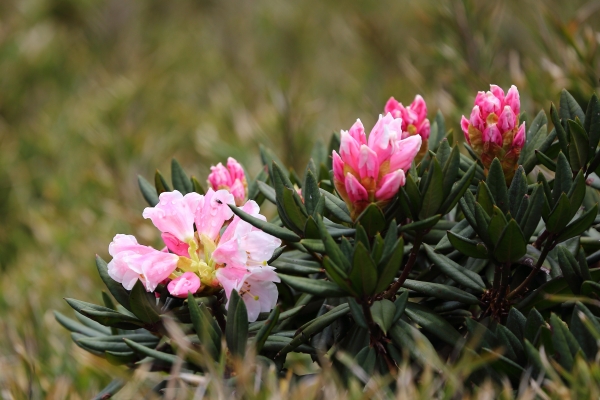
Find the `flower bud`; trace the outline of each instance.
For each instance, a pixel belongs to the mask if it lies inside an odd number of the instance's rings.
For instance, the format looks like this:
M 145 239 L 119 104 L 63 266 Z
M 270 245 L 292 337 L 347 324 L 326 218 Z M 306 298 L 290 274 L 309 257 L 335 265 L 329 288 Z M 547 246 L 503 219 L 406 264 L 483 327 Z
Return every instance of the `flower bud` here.
M 170 294 L 175 297 L 184 298 L 188 297 L 188 292 L 193 294 L 197 292 L 200 288 L 201 284 L 200 280 L 198 276 L 192 272 L 187 272 L 169 282 L 167 288 Z
M 362 123 L 358 120 L 349 131 L 342 131 L 339 153 L 333 150 L 333 167 L 335 187 L 350 209 L 352 218 L 356 219 L 360 214 L 370 203 L 374 202 L 380 207 L 384 207 L 397 193 L 400 187 L 405 184 L 405 170 L 409 169 L 422 144 L 422 136 L 418 134 L 411 135 L 402 133 L 403 122 L 401 118 L 395 118 L 390 112 L 385 117 L 381 116 L 373 128 L 367 140 Z M 409 111 L 415 114 L 424 115 L 424 103 Z
M 245 202 L 247 195 L 247 183 L 243 167 L 233 158 L 229 156 L 226 167 L 221 163 L 215 166 L 211 166 L 211 172 L 208 177 L 208 184 L 216 191 L 220 189 L 229 190 L 234 197 L 236 206 L 241 206 Z
M 417 95 L 411 104 L 406 107 L 392 97 L 387 102 L 384 109 L 385 113 L 391 113 L 394 118 L 401 118 L 402 122 L 402 139 L 415 135 L 421 136 L 422 144 L 421 148 L 415 160 L 419 162 L 425 155 L 428 149 L 428 141 L 430 134 L 430 122 L 427 118 L 427 106 L 422 96 Z
M 510 183 L 514 175 L 521 150 L 526 142 L 524 121 L 519 127 L 520 100 L 517 88 L 513 84 L 505 96 L 503 89 L 495 85 L 490 85 L 490 92 L 478 92 L 469 119 L 463 116 L 461 120 L 461 126 L 467 142 L 473 150 L 481 159 L 486 174 L 494 158 L 498 158 L 502 164 L 507 183 Z

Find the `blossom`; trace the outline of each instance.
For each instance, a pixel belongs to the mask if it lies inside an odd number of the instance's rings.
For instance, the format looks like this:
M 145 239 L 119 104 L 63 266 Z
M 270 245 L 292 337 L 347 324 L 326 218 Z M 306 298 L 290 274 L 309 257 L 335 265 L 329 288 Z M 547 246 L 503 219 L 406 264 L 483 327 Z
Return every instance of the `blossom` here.
M 243 204 L 247 196 L 247 183 L 243 167 L 234 158 L 229 157 L 227 161 L 227 168 L 221 163 L 211 167 L 211 172 L 208 177 L 208 181 L 210 185 L 214 190 L 223 189 L 230 191 L 235 200 L 235 204 L 239 206 Z
M 279 278 L 267 261 L 281 244 L 280 240 L 258 229 L 234 215 L 229 206 L 235 203 L 234 196 L 228 191 L 222 189 L 215 191 L 211 188 L 203 195 L 191 193 L 184 196 L 177 191 L 161 193 L 157 206 L 145 208 L 143 216 L 150 219 L 159 230 L 168 250 L 159 251 L 147 246 L 140 245 L 134 237 L 129 235 L 117 235 L 109 247 L 109 252 L 113 258 L 109 264 L 109 275 L 116 281 L 121 283 L 129 291 L 138 279 L 142 281 L 149 292 L 155 291 L 158 284 L 169 281 L 167 289 L 172 297 L 186 297 L 188 292 L 194 294 L 204 291 L 210 293 L 223 289 L 228 299 L 233 289 L 237 290 L 247 306 L 249 319 L 254 322 L 260 312 L 272 310 L 277 300 L 277 290 L 274 282 L 279 282 Z M 248 201 L 241 207 L 244 211 L 257 218 L 265 220 L 256 201 Z
M 425 155 L 428 148 L 428 141 L 430 134 L 430 122 L 427 118 L 427 106 L 424 99 L 421 95 L 416 95 L 413 101 L 409 106 L 405 106 L 392 97 L 388 100 L 384 108 L 385 114 L 390 113 L 393 117 L 402 119 L 402 140 L 413 135 L 417 135 L 421 136 L 423 142 L 419 152 L 416 157 L 416 161 L 420 161 Z
M 393 117 L 391 113 L 381 116 L 373 128 L 367 140 L 363 125 L 359 119 L 348 131 L 341 131 L 341 142 L 339 152 L 333 151 L 333 160 L 334 182 L 336 188 L 348 206 L 354 219 L 373 201 L 381 207 L 385 206 L 405 183 L 405 171 L 410 167 L 422 144 L 422 139 L 420 135 L 408 136 L 404 137 L 402 129 L 402 119 Z
M 494 158 L 498 158 L 502 164 L 507 183 L 511 181 L 515 171 L 521 150 L 525 143 L 525 122 L 519 125 L 520 101 L 518 89 L 513 84 L 506 94 L 498 85 L 490 85 L 490 90 L 486 92 L 480 91 L 477 95 L 469 118 L 462 116 L 461 125 L 466 141 L 480 158 L 487 172 Z
M 201 285 L 200 280 L 197 275 L 192 272 L 186 272 L 173 280 L 171 280 L 167 286 L 168 291 L 172 296 L 177 297 L 184 298 L 188 296 L 188 292 L 193 294 L 197 292 Z
M 176 269 L 179 258 L 177 255 L 160 251 L 148 246 L 140 245 L 134 236 L 128 235 L 117 234 L 109 246 L 109 253 L 113 258 L 108 265 L 108 273 L 111 278 L 116 281 L 123 284 L 124 288 L 128 290 L 132 289 L 138 279 L 142 281 L 147 291 L 154 291 L 158 285 L 170 276 L 172 272 Z

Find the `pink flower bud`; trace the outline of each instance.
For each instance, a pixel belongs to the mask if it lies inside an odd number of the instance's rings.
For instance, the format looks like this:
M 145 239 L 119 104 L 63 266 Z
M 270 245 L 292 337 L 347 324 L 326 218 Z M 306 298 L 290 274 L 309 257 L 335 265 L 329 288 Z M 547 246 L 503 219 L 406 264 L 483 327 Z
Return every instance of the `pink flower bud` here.
M 387 102 L 384 108 L 384 113 L 386 114 L 390 113 L 394 118 L 402 118 L 403 112 L 404 112 L 404 108 L 402 104 L 397 101 L 394 97 L 391 97 Z
M 230 191 L 233 195 L 235 200 L 235 204 L 239 206 L 239 205 L 243 204 L 247 196 L 247 183 L 243 167 L 234 158 L 229 157 L 227 161 L 227 169 L 221 163 L 211 167 L 211 172 L 208 177 L 208 182 L 214 191 L 221 189 Z
M 367 191 L 362 184 L 358 181 L 356 177 L 350 173 L 347 173 L 345 180 L 345 186 L 350 202 L 355 203 L 362 202 L 366 202 L 370 199 Z
M 385 175 L 381 181 L 381 187 L 377 190 L 376 195 L 377 198 L 383 200 L 388 200 L 395 196 L 401 186 L 404 186 L 405 182 L 405 172 L 401 169 L 399 169 L 386 175 Z
M 526 137 L 525 132 L 525 122 L 523 122 L 520 126 L 517 133 L 514 138 L 512 144 L 512 148 L 522 149 L 523 145 L 524 147 Z
M 477 93 L 471 115 L 468 120 L 463 116 L 461 120 L 461 128 L 473 150 L 481 159 L 484 165 L 484 172 L 486 172 L 494 158 L 500 158 L 508 184 L 512 180 L 521 149 L 525 142 L 525 125 L 523 124 L 518 129 L 519 121 L 520 103 L 518 89 L 513 85 L 508 91 L 506 96 L 501 88 L 495 85 L 490 85 L 490 91 Z
M 188 292 L 193 294 L 197 292 L 201 286 L 201 282 L 198 276 L 192 272 L 185 272 L 185 273 L 169 282 L 167 288 L 170 294 L 175 297 L 184 298 L 188 297 Z
M 415 157 L 421 148 L 422 140 L 418 134 L 414 136 L 411 136 L 398 142 L 398 149 L 390 158 L 390 162 L 389 166 L 391 171 L 400 170 L 409 170 Z
M 332 158 L 333 159 L 332 163 L 334 175 L 334 179 L 338 181 L 343 181 L 344 179 L 344 167 L 345 165 L 342 159 L 338 153 L 334 150 L 333 149 Z
M 366 135 L 364 129 L 364 127 L 360 119 L 357 119 L 357 120 L 352 126 L 348 132 L 351 137 L 360 145 L 366 144 Z
M 360 153 L 358 163 L 358 170 L 361 179 L 367 178 L 371 178 L 375 179 L 379 173 L 379 167 L 378 156 L 376 152 L 370 149 L 367 145 L 363 144 L 360 149 Z

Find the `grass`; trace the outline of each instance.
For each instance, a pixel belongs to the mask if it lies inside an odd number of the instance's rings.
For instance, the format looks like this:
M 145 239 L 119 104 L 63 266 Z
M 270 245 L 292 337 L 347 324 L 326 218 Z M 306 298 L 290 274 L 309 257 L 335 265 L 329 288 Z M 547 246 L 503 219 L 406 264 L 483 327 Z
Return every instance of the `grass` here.
M 425 96 L 431 115 L 440 108 L 456 132 L 460 115 L 469 111 L 475 92 L 494 82 L 505 87 L 513 83 L 519 86 L 524 109 L 531 115 L 557 98 L 563 86 L 581 100 L 598 88 L 600 30 L 599 5 L 592 1 L 527 0 L 498 2 L 411 0 L 399 2 L 305 0 L 301 2 L 255 1 L 138 2 L 74 0 L 8 0 L 0 3 L 0 281 L 0 394 L 3 398 L 89 398 L 115 376 L 126 376 L 124 372 L 78 349 L 53 318 L 52 310 L 69 313 L 64 296 L 99 302 L 101 283 L 94 270 L 94 253 L 107 257 L 107 246 L 115 233 L 136 234 L 143 243 L 156 243 L 159 238 L 140 214 L 145 204 L 136 187 L 136 175 L 152 176 L 156 167 L 168 174 L 170 158 L 176 157 L 189 172 L 204 181 L 210 165 L 234 155 L 254 174 L 259 168 L 257 150 L 259 142 L 272 148 L 289 164 L 298 167 L 306 161 L 315 140 L 327 141 L 331 132 L 348 128 L 357 117 L 370 126 L 390 95 L 409 103 L 417 92 Z

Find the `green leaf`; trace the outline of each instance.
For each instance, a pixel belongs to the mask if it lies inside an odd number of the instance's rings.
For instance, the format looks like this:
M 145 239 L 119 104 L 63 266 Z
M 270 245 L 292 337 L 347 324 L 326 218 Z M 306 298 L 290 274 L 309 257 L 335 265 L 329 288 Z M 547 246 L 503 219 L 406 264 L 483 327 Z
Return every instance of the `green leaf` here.
M 550 214 L 546 226 L 547 230 L 552 233 L 559 234 L 565 227 L 571 219 L 571 212 L 569 199 L 564 192 L 560 197 L 560 198 L 554 209 Z
M 458 264 L 446 256 L 434 252 L 432 248 L 425 244 L 424 246 L 428 257 L 443 273 L 459 284 L 480 293 L 485 289 L 485 285 L 480 275 Z
M 539 150 L 535 150 L 534 152 L 536 157 L 539 162 L 540 163 L 550 170 L 554 172 L 554 170 L 555 172 L 557 167 L 555 162 L 550 158 L 540 151 Z
M 494 250 L 494 258 L 500 262 L 514 262 L 520 259 L 527 252 L 527 243 L 519 226 L 515 220 L 511 219 L 506 226 Z
M 315 215 L 315 210 L 321 214 L 322 214 L 322 210 L 319 211 L 317 206 L 321 197 L 319 187 L 316 179 L 312 171 L 308 170 L 306 174 L 305 184 L 302 189 L 302 193 L 304 198 L 304 203 L 306 207 L 307 213 L 310 215 Z
M 363 226 L 367 233 L 370 237 L 375 236 L 378 232 L 382 232 L 386 226 L 385 218 L 380 208 L 376 206 L 376 204 L 372 203 L 358 216 L 357 221 Z
M 529 341 L 533 343 L 535 342 L 540 327 L 544 325 L 545 323 L 544 319 L 540 313 L 534 308 L 532 308 L 529 313 L 526 322 L 524 332 L 524 338 Z
M 243 359 L 245 353 L 248 336 L 248 316 L 245 304 L 236 289 L 232 290 L 228 301 L 227 320 L 226 332 L 225 333 L 227 346 L 232 355 Z
M 159 200 L 156 190 L 153 185 L 140 175 L 138 175 L 138 184 L 141 192 L 144 198 L 148 204 L 152 207 L 156 206 L 158 204 Z
M 285 241 L 292 242 L 300 242 L 300 237 L 293 232 L 288 229 L 280 227 L 257 218 L 247 213 L 240 208 L 232 205 L 229 205 L 233 212 L 243 220 L 249 223 L 255 227 L 269 234 Z
M 496 157 L 492 162 L 487 176 L 486 183 L 495 201 L 495 204 L 506 214 L 509 210 L 509 204 L 507 187 L 505 178 L 500 161 Z
M 411 174 L 407 174 L 406 177 L 406 181 L 405 186 L 401 188 L 401 195 L 405 195 L 408 201 L 410 208 L 410 212 L 415 220 L 418 216 L 422 206 L 421 197 L 421 193 L 418 187 Z
M 291 223 L 291 225 L 287 227 L 298 233 L 302 232 L 307 220 L 307 216 L 302 208 L 296 200 L 294 194 L 298 196 L 294 189 L 284 187 L 282 190 L 282 197 L 281 202 L 278 197 L 278 206 L 281 206 L 287 218 Z M 283 218 L 282 221 L 286 222 Z
M 266 183 L 261 181 L 257 181 L 256 183 L 259 191 L 264 195 L 266 199 L 270 201 L 271 203 L 276 204 L 276 198 L 275 189 L 274 189 Z
M 368 329 L 368 325 L 366 320 L 361 306 L 357 302 L 353 297 L 349 297 L 348 302 L 350 309 L 351 314 L 356 324 L 360 327 L 364 329 Z
M 303 343 L 309 340 L 311 336 L 321 331 L 334 322 L 345 315 L 350 311 L 349 305 L 347 304 L 342 304 L 302 326 L 294 337 L 287 346 L 284 347 L 277 355 L 277 357 L 293 350 Z
M 404 255 L 404 241 L 401 236 L 397 241 L 392 253 L 390 257 L 383 257 L 378 268 L 379 276 L 375 290 L 375 293 L 383 292 L 392 282 L 400 269 Z
M 522 219 L 518 222 L 522 230 L 524 239 L 528 242 L 538 225 L 541 217 L 544 201 L 544 194 L 542 184 L 537 184 L 533 191 L 531 196 L 528 201 L 527 208 Z
M 568 194 L 570 190 L 572 183 L 572 172 L 567 159 L 563 153 L 559 153 L 557 160 L 557 168 L 555 176 L 554 183 L 552 191 L 552 196 L 553 204 L 557 203 L 562 193 Z
M 203 195 L 207 192 L 206 191 L 202 185 L 196 178 L 192 176 L 191 180 L 193 187 L 193 191 L 199 194 Z
M 447 234 L 450 242 L 455 249 L 466 255 L 470 257 L 476 258 L 487 259 L 488 257 L 487 249 L 484 244 L 459 235 L 452 232 L 448 230 Z
M 563 246 L 557 246 L 558 262 L 563 275 L 569 287 L 574 294 L 579 294 L 580 288 L 581 288 L 582 280 L 578 275 L 576 270 L 574 269 L 574 265 L 577 265 L 577 269 L 578 267 L 577 262 L 567 249 Z
M 600 102 L 596 94 L 593 94 L 588 104 L 585 120 L 584 127 L 589 137 L 589 145 L 592 152 L 594 154 L 600 140 Z
M 138 280 L 133 287 L 129 296 L 129 302 L 132 313 L 142 321 L 148 323 L 155 323 L 160 321 L 160 316 L 157 311 L 156 300 L 154 293 L 148 293 L 145 288 L 142 282 Z
M 515 308 L 511 308 L 507 319 L 506 326 L 512 333 L 514 336 L 523 340 L 524 336 L 526 322 L 527 320 L 523 314 Z
M 551 109 L 550 111 L 551 115 L 551 119 L 554 125 L 554 128 L 557 134 L 558 140 L 562 153 L 566 155 L 568 154 L 568 147 L 569 143 L 566 131 L 565 130 L 561 123 L 560 118 L 553 103 L 551 103 Z
M 568 123 L 571 136 L 571 141 L 569 146 L 571 166 L 573 171 L 577 171 L 587 165 L 589 153 L 589 139 L 583 127 L 573 120 L 569 120 Z
M 322 189 L 319 189 L 325 200 L 325 208 L 341 221 L 348 223 L 352 223 L 353 221 L 345 204 L 343 201 L 334 195 Z
M 586 185 L 584 175 L 581 169 L 576 176 L 569 192 L 568 195 L 571 207 L 571 212 L 570 216 L 573 218 L 581 206 L 585 198 L 586 190 Z
M 359 242 L 355 246 L 352 271 L 351 269 L 349 276 L 352 283 L 352 286 L 355 291 L 360 294 L 369 295 L 373 293 L 377 284 L 377 268 L 373 260 L 372 260 L 369 252 L 363 244 Z
M 160 172 L 159 170 L 156 170 L 155 175 L 155 182 L 156 194 L 159 195 L 164 192 L 170 192 L 171 190 L 166 180 Z
M 448 196 L 444 200 L 442 204 L 439 209 L 440 214 L 445 214 L 454 208 L 459 201 L 467 191 L 471 181 L 474 177 L 477 166 L 474 162 L 469 169 L 465 173 L 461 179 L 456 183 L 454 185 Z
M 137 343 L 133 341 L 128 339 L 124 339 L 125 343 L 134 351 L 139 354 L 156 359 L 156 360 L 164 362 L 168 364 L 175 364 L 180 362 L 180 358 L 175 355 L 166 353 L 152 349 Z
M 105 328 L 101 331 L 84 325 L 72 319 L 65 316 L 58 311 L 54 311 L 55 318 L 63 327 L 72 332 L 81 334 L 86 336 L 95 337 L 102 336 L 110 334 L 110 329 Z
M 96 255 L 96 265 L 100 276 L 102 280 L 110 292 L 117 301 L 127 309 L 131 311 L 129 303 L 129 292 L 124 288 L 122 284 L 115 281 L 108 275 L 108 271 L 107 264 L 100 256 Z
M 173 158 L 171 164 L 172 182 L 174 189 L 180 191 L 184 195 L 190 193 L 194 191 L 193 185 L 191 181 L 187 176 L 182 167 L 177 160 Z
M 494 209 L 489 224 L 487 231 L 491 242 L 495 247 L 500 239 L 503 232 L 507 224 L 507 222 L 504 213 L 498 207 L 494 206 Z
M 403 291 L 397 298 L 395 302 L 394 303 L 395 307 L 395 311 L 394 316 L 392 322 L 392 324 L 394 324 L 401 318 L 405 311 L 409 296 L 409 291 Z
M 460 289 L 454 287 L 436 283 L 420 281 L 417 281 L 408 279 L 404 282 L 403 287 L 416 291 L 430 297 L 433 297 L 444 300 L 457 301 L 466 304 L 479 304 L 479 301 L 477 297 Z
M 432 216 L 437 213 L 444 200 L 443 180 L 444 178 L 439 162 L 434 157 L 429 172 L 428 183 L 424 191 L 421 202 L 422 205 L 419 214 L 419 219 L 425 219 Z
M 476 200 L 478 204 L 480 204 L 483 209 L 488 215 L 492 215 L 493 211 L 493 208 L 496 203 L 494 198 L 488 186 L 484 181 L 480 181 L 478 186 Z
M 450 193 L 457 176 L 459 170 L 460 162 L 460 152 L 458 146 L 454 146 L 448 158 L 445 162 L 443 166 L 442 174 L 443 178 L 443 188 L 444 198 L 446 198 Z
M 107 309 L 111 311 L 105 311 L 94 309 L 81 309 L 80 313 L 89 318 L 101 324 L 101 325 L 113 327 L 126 330 L 137 330 L 145 324 L 137 318 Z
M 326 253 L 332 260 L 336 265 L 340 267 L 345 274 L 350 271 L 351 267 L 349 260 L 346 257 L 335 241 L 331 236 L 327 230 L 325 225 L 322 219 L 318 217 L 317 223 L 319 230 L 325 249 Z
M 441 218 L 442 216 L 441 214 L 437 214 L 422 220 L 421 220 L 404 225 L 398 226 L 398 232 L 400 233 L 410 231 L 425 231 L 435 226 Z
M 495 244 L 490 235 L 489 232 L 491 220 L 490 216 L 485 212 L 479 203 L 475 203 L 475 222 L 472 226 L 482 240 L 492 248 Z M 499 233 L 505 227 L 503 225 L 497 228 L 501 230 L 497 232 Z M 499 215 L 503 216 L 502 211 L 499 211 Z M 502 221 L 501 217 L 498 221 Z M 495 225 L 499 222 L 495 221 Z
M 585 115 L 583 111 L 577 102 L 573 97 L 567 90 L 563 89 L 561 92 L 560 103 L 560 118 L 565 121 L 569 119 L 574 120 L 578 118 L 583 124 L 585 120 Z
M 527 193 L 528 188 L 527 179 L 523 167 L 519 166 L 514 176 L 508 191 L 509 204 L 510 204 L 509 210 L 512 216 L 516 217 L 521 203 L 524 197 Z
M 342 297 L 347 294 L 335 283 L 323 280 L 314 279 L 292 276 L 278 273 L 278 275 L 282 281 L 286 284 L 302 293 L 312 294 L 321 297 Z
M 593 208 L 584 213 L 584 214 L 561 230 L 559 235 L 556 240 L 557 242 L 561 242 L 580 235 L 587 230 L 593 225 L 595 219 L 598 214 L 598 205 L 596 204 Z
M 359 222 L 356 225 L 355 243 L 362 243 L 369 252 L 370 250 L 370 241 L 369 236 L 368 236 L 366 231 Z
M 384 334 L 387 334 L 388 330 L 391 328 L 396 309 L 395 305 L 390 300 L 384 299 L 380 301 L 375 301 L 371 306 L 371 312 L 374 322 L 380 327 Z
M 552 342 L 554 349 L 557 354 L 557 360 L 562 367 L 571 372 L 574 362 L 573 355 L 569 347 L 565 333 L 568 329 L 565 323 L 558 318 L 553 312 L 550 318 L 550 324 L 552 328 Z
M 354 296 L 358 295 L 357 294 L 356 290 L 354 290 L 348 277 L 345 271 L 344 271 L 331 260 L 328 256 L 324 256 L 323 261 L 323 265 L 327 275 L 329 279 L 337 284 L 340 288 L 346 292 Z
M 188 293 L 188 307 L 192 324 L 199 340 L 213 360 L 218 360 L 221 349 L 221 331 L 218 325 L 208 311 L 203 303 L 199 305 L 191 293 Z
M 254 340 L 255 350 L 257 354 L 261 354 L 260 353 L 271 332 L 277 323 L 279 319 L 280 313 L 280 307 L 277 305 L 272 311 L 267 319 L 264 324 L 258 332 Z
M 406 307 L 405 312 L 410 319 L 422 327 L 426 331 L 437 337 L 446 343 L 455 346 L 463 342 L 463 337 L 450 323 L 428 308 L 422 305 L 410 302 L 408 302 Z

